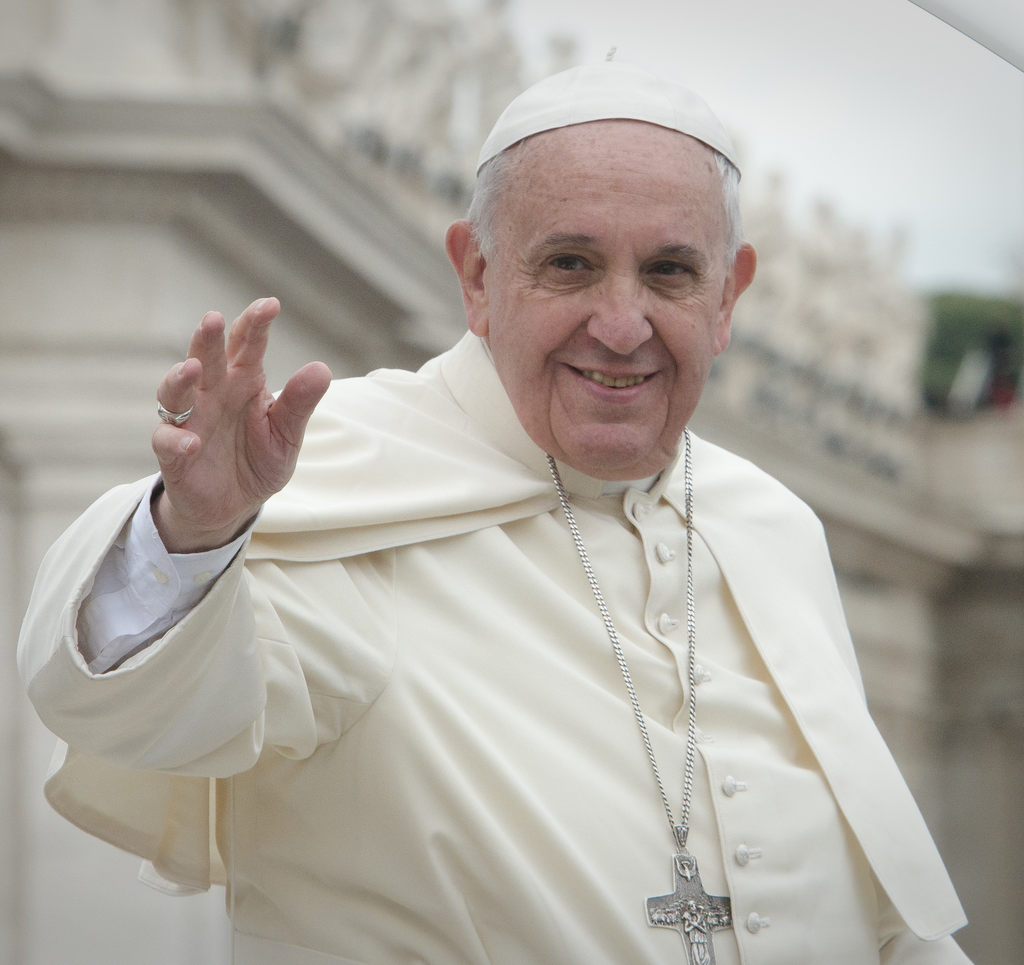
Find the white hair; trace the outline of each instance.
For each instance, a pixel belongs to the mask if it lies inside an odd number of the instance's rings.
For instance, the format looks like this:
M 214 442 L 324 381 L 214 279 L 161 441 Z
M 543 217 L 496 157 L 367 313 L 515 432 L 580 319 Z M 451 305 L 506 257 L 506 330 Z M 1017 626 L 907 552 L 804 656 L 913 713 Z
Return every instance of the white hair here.
M 488 161 L 478 174 L 472 201 L 466 217 L 472 225 L 477 242 L 485 258 L 491 258 L 495 249 L 496 237 L 495 217 L 501 198 L 508 187 L 514 168 L 514 161 L 528 138 L 509 147 Z M 721 181 L 723 200 L 726 218 L 726 237 L 727 263 L 731 266 L 743 241 L 742 217 L 739 204 L 739 170 L 722 154 L 713 149 Z

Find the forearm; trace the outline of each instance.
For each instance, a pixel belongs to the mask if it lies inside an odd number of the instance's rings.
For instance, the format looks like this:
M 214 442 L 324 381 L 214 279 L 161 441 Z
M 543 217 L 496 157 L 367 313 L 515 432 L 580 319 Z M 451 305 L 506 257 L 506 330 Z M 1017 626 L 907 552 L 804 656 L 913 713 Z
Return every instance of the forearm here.
M 204 760 L 202 772 L 218 776 L 252 766 L 262 744 L 262 714 L 266 698 L 251 604 L 243 575 L 241 558 L 237 558 L 193 611 L 148 648 L 106 674 L 93 674 L 79 649 L 78 617 L 103 561 L 149 488 L 145 482 L 109 492 L 75 523 L 47 555 L 41 567 L 19 643 L 19 668 L 24 684 L 44 724 L 79 751 L 122 768 L 153 768 L 189 773 L 189 762 Z

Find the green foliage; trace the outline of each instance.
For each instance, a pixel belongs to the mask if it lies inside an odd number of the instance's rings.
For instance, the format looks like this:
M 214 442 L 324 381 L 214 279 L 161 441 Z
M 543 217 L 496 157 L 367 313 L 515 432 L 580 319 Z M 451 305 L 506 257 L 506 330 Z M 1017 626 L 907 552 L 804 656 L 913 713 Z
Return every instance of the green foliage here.
M 931 296 L 929 303 L 932 325 L 922 372 L 922 389 L 926 405 L 934 410 L 945 407 L 950 388 L 966 353 L 973 350 L 989 353 L 998 345 L 1002 377 L 1018 385 L 1024 360 L 1024 304 L 1010 300 L 957 293 L 944 293 Z

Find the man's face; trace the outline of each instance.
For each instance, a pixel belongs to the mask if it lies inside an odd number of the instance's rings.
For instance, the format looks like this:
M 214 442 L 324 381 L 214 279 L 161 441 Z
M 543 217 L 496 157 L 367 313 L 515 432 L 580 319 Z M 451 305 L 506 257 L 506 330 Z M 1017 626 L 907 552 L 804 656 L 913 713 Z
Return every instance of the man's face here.
M 453 240 L 461 221 L 449 230 L 449 252 L 462 281 L 470 329 L 488 339 L 497 372 L 528 435 L 546 452 L 588 475 L 611 480 L 641 478 L 659 472 L 675 456 L 681 435 L 696 405 L 715 356 L 727 346 L 733 303 L 753 275 L 754 251 L 747 246 L 732 269 L 726 263 L 726 225 L 720 178 L 711 149 L 688 136 L 637 121 L 600 121 L 537 134 L 522 146 L 496 214 L 495 250 L 489 262 L 480 255 L 471 239 Z

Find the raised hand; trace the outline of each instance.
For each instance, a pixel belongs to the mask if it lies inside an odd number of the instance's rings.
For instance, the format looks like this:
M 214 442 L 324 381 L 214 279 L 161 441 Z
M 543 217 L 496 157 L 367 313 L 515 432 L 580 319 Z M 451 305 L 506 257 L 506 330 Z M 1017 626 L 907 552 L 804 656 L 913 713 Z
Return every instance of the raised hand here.
M 330 384 L 331 372 L 322 362 L 309 363 L 291 377 L 276 400 L 268 390 L 263 363 L 271 323 L 281 309 L 276 298 L 265 298 L 252 303 L 232 324 L 225 347 L 223 316 L 213 311 L 205 316 L 191 337 L 187 360 L 171 368 L 158 389 L 158 401 L 170 413 L 183 413 L 195 405 L 190 417 L 179 427 L 161 422 L 151 440 L 164 480 L 164 491 L 153 504 L 153 517 L 167 550 L 174 553 L 197 552 L 226 544 L 239 533 L 269 497 L 284 487 L 293 472 L 307 421 Z

